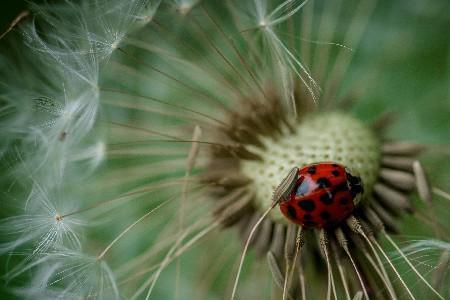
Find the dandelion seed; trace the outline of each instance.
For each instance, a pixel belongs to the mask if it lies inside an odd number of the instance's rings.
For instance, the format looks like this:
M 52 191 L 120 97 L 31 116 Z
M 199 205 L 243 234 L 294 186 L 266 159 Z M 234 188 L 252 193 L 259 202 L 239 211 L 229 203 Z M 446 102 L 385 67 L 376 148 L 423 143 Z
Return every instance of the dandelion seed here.
M 68 199 L 60 199 L 61 194 L 46 190 L 38 183 L 34 182 L 33 187 L 28 197 L 25 208 L 22 214 L 5 218 L 0 221 L 0 230 L 3 236 L 8 236 L 11 241 L 0 244 L 0 253 L 9 253 L 20 258 L 21 262 L 12 268 L 6 275 L 7 278 L 12 279 L 18 276 L 27 270 L 35 266 L 35 261 L 40 261 L 45 260 L 46 253 L 62 248 L 77 250 L 81 249 L 80 228 L 85 225 L 82 220 L 75 218 L 66 220 L 61 214 L 70 209 L 73 202 L 64 203 Z

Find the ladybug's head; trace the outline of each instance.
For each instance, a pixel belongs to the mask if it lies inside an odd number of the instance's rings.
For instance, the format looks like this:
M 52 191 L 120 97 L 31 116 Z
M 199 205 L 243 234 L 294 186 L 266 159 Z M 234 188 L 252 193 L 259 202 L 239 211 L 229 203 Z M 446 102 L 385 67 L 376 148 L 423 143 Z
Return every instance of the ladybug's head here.
M 364 192 L 363 184 L 361 178 L 357 176 L 352 175 L 348 168 L 345 168 L 346 170 L 347 183 L 350 189 L 350 191 L 352 195 L 354 203 L 357 204 L 361 199 Z

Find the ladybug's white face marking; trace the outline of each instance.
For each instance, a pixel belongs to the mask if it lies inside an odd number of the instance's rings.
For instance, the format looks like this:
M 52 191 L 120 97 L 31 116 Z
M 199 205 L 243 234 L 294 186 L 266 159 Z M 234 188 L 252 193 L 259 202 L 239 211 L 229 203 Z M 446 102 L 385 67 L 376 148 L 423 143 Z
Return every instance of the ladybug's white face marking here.
M 294 126 L 295 132 L 291 133 L 288 128 L 284 129 L 282 135 L 276 140 L 269 137 L 259 137 L 266 149 L 248 146 L 248 149 L 262 157 L 262 161 L 241 161 L 241 172 L 253 181 L 256 197 L 255 204 L 263 210 L 271 205 L 275 195 L 280 199 L 280 195 L 285 195 L 288 189 L 290 181 L 283 182 L 290 169 L 294 166 L 301 168 L 307 165 L 319 162 L 333 161 L 347 167 L 353 175 L 361 178 L 365 189 L 364 194 L 370 193 L 377 178 L 381 156 L 379 142 L 372 130 L 359 120 L 345 114 L 328 112 L 312 115 L 306 118 L 300 123 Z M 272 219 L 282 222 L 286 222 L 286 218 L 277 210 L 273 210 L 270 215 Z M 354 199 L 355 204 L 364 197 L 359 196 Z

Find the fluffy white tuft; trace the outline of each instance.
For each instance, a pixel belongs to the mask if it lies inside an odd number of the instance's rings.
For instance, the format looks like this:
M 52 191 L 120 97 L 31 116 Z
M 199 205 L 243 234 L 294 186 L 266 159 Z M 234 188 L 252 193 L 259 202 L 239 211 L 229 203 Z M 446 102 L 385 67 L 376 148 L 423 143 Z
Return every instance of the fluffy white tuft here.
M 63 247 L 69 249 L 77 250 L 81 249 L 80 232 L 80 227 L 85 224 L 78 217 L 63 218 L 64 214 L 70 213 L 76 209 L 74 206 L 77 201 L 72 201 L 61 191 L 55 191 L 49 190 L 37 182 L 34 182 L 32 189 L 25 203 L 23 209 L 19 214 L 0 220 L 0 231 L 1 235 L 6 241 L 0 244 L 0 253 L 9 253 L 16 256 L 24 257 L 21 263 L 9 272 L 9 277 L 14 277 L 21 273 L 46 253 Z
M 113 275 L 111 270 L 105 261 L 97 259 L 83 253 L 66 249 L 60 249 L 57 251 L 46 253 L 46 256 L 34 263 L 32 267 L 35 271 L 36 276 L 33 277 L 33 281 L 26 287 L 13 289 L 16 294 L 32 299 L 111 299 L 120 299 L 119 292 Z
M 17 148 L 21 156 L 35 172 L 41 170 L 40 175 L 52 178 L 62 178 L 71 162 L 79 160 L 80 152 L 85 159 L 88 153 L 94 153 L 92 166 L 98 164 L 101 150 L 92 152 L 92 148 L 100 149 L 102 136 L 97 134 L 94 140 L 87 138 L 97 120 L 99 107 L 99 74 L 104 64 L 123 39 L 127 33 L 137 27 L 142 19 L 153 16 L 157 6 L 141 0 L 125 1 L 99 1 L 65 2 L 61 4 L 32 5 L 34 20 L 23 25 L 21 31 L 28 49 L 24 50 L 18 63 L 2 60 L 1 80 L 2 94 L 1 127 L 3 140 L 0 154 L 4 155 L 8 146 L 16 140 L 21 140 Z

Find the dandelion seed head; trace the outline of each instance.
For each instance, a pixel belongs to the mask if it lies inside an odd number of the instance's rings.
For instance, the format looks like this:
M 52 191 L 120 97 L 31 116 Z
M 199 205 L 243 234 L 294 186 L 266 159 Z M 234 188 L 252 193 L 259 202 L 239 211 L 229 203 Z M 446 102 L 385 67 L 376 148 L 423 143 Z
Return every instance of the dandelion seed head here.
M 265 145 L 263 149 L 254 148 L 254 152 L 261 156 L 261 161 L 244 161 L 241 165 L 241 169 L 244 175 L 253 179 L 253 188 L 256 194 L 256 204 L 261 209 L 270 206 L 271 196 L 273 192 L 290 168 L 295 167 L 301 168 L 312 163 L 323 162 L 335 162 L 343 165 L 350 169 L 352 173 L 361 177 L 365 185 L 366 193 L 370 193 L 378 175 L 380 155 L 378 140 L 368 127 L 356 119 L 341 113 L 322 113 L 308 118 L 298 125 L 294 133 L 290 134 L 288 129 L 284 128 L 285 134 L 281 139 L 263 138 L 261 142 Z M 272 213 L 272 217 L 280 221 L 285 219 L 277 210 Z

